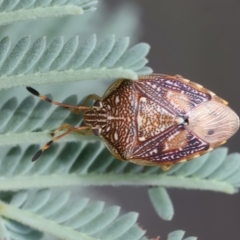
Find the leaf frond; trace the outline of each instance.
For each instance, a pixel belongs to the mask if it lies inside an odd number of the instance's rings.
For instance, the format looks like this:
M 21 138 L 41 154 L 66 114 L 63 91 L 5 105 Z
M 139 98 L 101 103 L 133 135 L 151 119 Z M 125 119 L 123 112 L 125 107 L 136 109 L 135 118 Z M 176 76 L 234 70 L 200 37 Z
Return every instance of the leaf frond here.
M 100 142 L 96 141 L 92 142 L 82 141 L 81 143 L 77 142 L 71 142 L 63 144 L 55 144 L 43 154 L 40 160 L 35 163 L 31 163 L 31 159 L 41 146 L 37 145 L 32 145 L 25 149 L 19 146 L 9 149 L 0 161 L 1 166 L 0 171 L 0 190 L 15 190 L 39 187 L 43 188 L 61 186 L 105 186 L 110 184 L 114 186 L 130 185 L 143 186 L 153 186 L 149 191 L 149 196 L 154 207 L 159 216 L 165 220 L 171 220 L 173 216 L 174 212 L 173 206 L 165 188 L 173 187 L 178 188 L 194 189 L 216 191 L 231 194 L 235 193 L 238 189 L 240 185 L 240 153 L 234 153 L 227 155 L 227 148 L 222 147 L 193 161 L 176 165 L 169 172 L 163 172 L 157 167 L 146 167 L 116 160 L 112 156 Z
M 117 78 L 124 77 L 122 78 L 137 79 L 137 74 L 147 74 L 153 71 L 144 65 L 148 62 L 145 57 L 149 51 L 149 45 L 145 43 L 138 44 L 127 50 L 129 43 L 129 38 L 123 38 L 116 40 L 114 35 L 110 35 L 97 44 L 97 40 L 95 34 L 80 44 L 79 36 L 73 37 L 65 43 L 63 38 L 58 38 L 54 40 L 47 46 L 45 37 L 40 38 L 31 45 L 30 37 L 26 37 L 22 39 L 15 45 L 10 52 L 11 42 L 8 37 L 4 38 L 0 41 L 0 49 L 5 49 L 0 55 L 0 61 L 1 65 L 0 72 L 0 88 L 9 88 L 15 86 L 24 86 L 36 84 L 67 82 L 85 80 Z
M 2 194 L 0 204 L 0 215 L 5 218 L 1 218 L 2 224 L 8 230 L 4 233 L 12 236 L 13 231 L 15 235 L 14 239 L 22 239 L 18 237 L 25 234 L 29 239 L 28 235 L 34 233 L 36 237 L 33 239 L 39 239 L 38 234 L 37 236 L 38 231 L 51 234 L 62 239 L 75 240 L 83 239 L 81 240 L 122 239 L 126 239 L 137 240 L 142 238 L 145 234 L 145 230 L 142 230 L 136 223 L 138 216 L 138 214 L 134 212 L 130 212 L 120 216 L 120 207 L 116 206 L 106 207 L 104 202 L 92 202 L 84 198 L 73 198 L 69 192 L 60 193 L 59 191 L 49 190 L 40 190 L 28 192 L 24 191 L 14 194 L 8 194 L 7 197 Z M 37 231 L 32 229 L 37 229 Z
M 11 148 L 1 159 L 1 165 L 5 167 L 0 169 L 0 183 L 4 180 L 4 184 L 0 184 L 0 188 L 2 190 L 12 190 L 36 187 L 47 187 L 77 185 L 87 186 L 91 185 L 100 186 L 109 185 L 110 181 L 113 186 L 125 185 L 175 187 L 180 188 L 219 191 L 224 193 L 233 194 L 238 189 L 240 182 L 240 154 L 231 154 L 227 155 L 227 148 L 220 148 L 208 154 L 188 163 L 181 164 L 181 166 L 177 165 L 175 171 L 163 172 L 157 167 L 145 167 L 136 165 L 126 162 L 115 160 L 106 149 L 99 141 L 92 142 L 71 142 L 64 144 L 55 144 L 44 153 L 40 160 L 35 163 L 31 163 L 31 159 L 40 147 L 39 145 L 31 145 L 25 150 L 20 146 Z M 209 169 L 208 164 L 213 165 L 211 173 L 207 173 L 202 169 Z M 188 169 L 188 175 L 184 170 L 184 169 Z M 235 168 L 231 167 L 234 162 Z M 199 173 L 201 169 L 202 174 Z
M 5 0 L 0 2 L 0 25 L 10 24 L 10 23 L 27 20 L 32 19 L 49 17 L 56 16 L 60 16 L 82 14 L 89 12 L 95 11 L 96 9 L 95 5 L 99 2 L 95 0 L 77 1 L 57 0 L 43 1 L 45 0 L 40 1 L 34 0 L 15 0 L 13 1 L 9 0 Z

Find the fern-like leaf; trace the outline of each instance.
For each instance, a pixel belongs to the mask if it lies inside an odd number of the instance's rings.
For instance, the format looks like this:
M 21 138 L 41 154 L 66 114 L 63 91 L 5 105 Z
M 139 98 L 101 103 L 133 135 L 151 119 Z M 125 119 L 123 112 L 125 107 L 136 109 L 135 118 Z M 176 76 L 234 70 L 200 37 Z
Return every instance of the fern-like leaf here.
M 145 43 L 141 43 L 127 50 L 129 42 L 127 38 L 122 38 L 116 41 L 114 35 L 109 36 L 96 45 L 96 36 L 94 35 L 79 45 L 79 36 L 73 37 L 64 44 L 63 38 L 58 38 L 54 40 L 46 48 L 46 38 L 39 39 L 30 46 L 30 37 L 25 37 L 18 42 L 11 52 L 9 52 L 11 44 L 9 38 L 3 38 L 0 42 L 0 49 L 6 49 L 0 55 L 0 61 L 1 65 L 0 72 L 0 88 L 9 88 L 14 86 L 49 83 L 54 82 L 66 82 L 82 80 L 104 79 L 124 77 L 132 79 L 137 79 L 137 74 L 147 74 L 153 72 L 149 67 L 144 67 L 147 62 L 145 58 L 149 50 L 149 45 Z
M 48 17 L 55 16 L 61 16 L 70 15 L 83 14 L 86 12 L 91 12 L 96 10 L 95 6 L 98 2 L 95 0 L 80 0 L 76 1 L 60 0 L 40 0 L 42 1 L 36 0 L 2 0 L 0 3 L 0 25 L 10 24 L 14 22 L 32 19 Z
M 79 45 L 79 37 L 74 37 L 64 44 L 63 38 L 58 38 L 53 41 L 46 48 L 46 38 L 40 38 L 30 47 L 30 38 L 26 37 L 19 41 L 10 53 L 9 50 L 11 47 L 10 39 L 6 37 L 0 43 L 0 47 L 3 51 L 0 54 L 0 87 L 9 87 L 15 85 L 22 85 L 35 84 L 38 78 L 42 79 L 47 82 L 51 81 L 51 76 L 55 75 L 54 80 L 59 81 L 94 79 L 98 79 L 94 85 L 94 90 L 91 83 L 86 82 L 82 85 L 75 83 L 75 85 L 66 84 L 62 89 L 62 93 L 53 85 L 47 87 L 49 93 L 55 93 L 54 97 L 57 101 L 64 102 L 73 105 L 78 105 L 82 102 L 75 96 L 80 94 L 81 100 L 87 95 L 87 91 L 102 95 L 108 86 L 104 81 L 100 81 L 100 78 L 124 77 L 135 78 L 138 72 L 147 70 L 144 66 L 147 61 L 144 56 L 146 55 L 149 49 L 148 45 L 143 43 L 135 46 L 128 51 L 129 38 L 121 38 L 115 41 L 113 35 L 109 36 L 98 45 L 94 34 L 82 44 Z M 0 145 L 5 145 L 23 143 L 43 143 L 49 140 L 49 136 L 45 131 L 51 130 L 66 122 L 72 125 L 78 125 L 81 121 L 78 115 L 71 114 L 67 109 L 55 108 L 48 103 L 41 102 L 37 98 L 30 95 L 26 97 L 29 93 L 23 88 L 20 89 L 12 88 L 1 92 L 0 97 L 1 107 L 0 112 L 1 116 L 0 123 Z M 70 135 L 60 141 L 85 140 L 88 138 L 77 135 Z M 128 62 L 126 69 L 116 66 L 126 61 Z M 105 49 L 105 45 L 109 46 L 108 50 Z M 137 58 L 133 57 L 135 51 Z M 130 70 L 133 65 L 134 71 Z M 108 68 L 104 67 L 105 63 Z M 76 95 L 69 95 L 69 93 Z
M 19 104 L 17 99 L 14 95 L 16 89 L 8 90 L 8 92 L 4 97 L 4 93 L 0 98 L 2 98 L 2 105 L 0 109 L 1 118 L 0 119 L 0 145 L 10 144 L 25 143 L 44 142 L 48 141 L 49 137 L 47 130 L 53 129 L 65 122 L 66 122 L 72 125 L 79 125 L 83 119 L 78 116 L 80 115 L 73 114 L 69 111 L 65 109 L 59 108 L 55 108 L 49 104 L 39 100 L 32 96 L 25 97 Z M 71 95 L 73 96 L 68 97 L 62 101 L 72 105 L 79 105 L 82 101 L 78 100 L 76 95 Z M 83 137 L 74 134 L 62 140 L 67 141 L 75 140 L 79 141 L 80 139 L 84 140 L 91 139 L 91 137 Z M 24 92 L 27 93 L 26 89 L 22 88 Z M 77 93 L 78 88 L 74 89 Z
M 227 148 L 220 148 L 193 161 L 177 165 L 170 172 L 163 172 L 155 167 L 145 167 L 136 165 L 126 162 L 115 160 L 100 142 L 89 143 L 85 142 L 70 142 L 66 144 L 55 144 L 43 154 L 42 158 L 35 163 L 31 163 L 31 159 L 40 147 L 39 145 L 33 145 L 26 148 L 19 147 L 9 148 L 5 155 L 1 158 L 0 162 L 1 166 L 0 171 L 0 190 L 12 190 L 27 189 L 36 187 L 41 188 L 61 186 L 88 186 L 92 185 L 97 186 L 104 186 L 110 184 L 114 186 L 126 185 L 170 187 L 218 191 L 230 194 L 236 192 L 240 184 L 240 154 L 236 153 L 227 155 Z M 150 192 L 150 197 L 157 212 L 163 219 L 171 219 L 173 215 L 173 209 L 172 204 L 165 190 L 158 190 L 153 188 Z M 4 147 L 1 152 L 7 151 Z M 213 171 L 209 172 L 210 165 Z
M 110 185 L 134 185 L 172 187 L 207 190 L 224 192 L 230 194 L 234 193 L 239 186 L 240 180 L 240 170 L 239 168 L 240 154 L 231 154 L 225 157 L 221 161 L 222 155 L 227 153 L 227 148 L 219 148 L 203 157 L 194 160 L 194 161 L 175 166 L 179 169 L 174 172 L 161 172 L 158 168 L 152 167 L 152 168 L 135 165 L 127 162 L 122 162 L 114 159 L 102 144 L 98 141 L 92 143 L 84 142 L 79 143 L 75 142 L 70 142 L 66 144 L 55 144 L 45 152 L 40 160 L 35 163 L 31 163 L 31 159 L 34 154 L 41 146 L 35 145 L 30 146 L 26 149 L 19 146 L 11 148 L 8 151 L 1 159 L 1 165 L 5 167 L 0 169 L 0 184 L 0 190 L 8 190 L 21 189 L 35 187 L 47 187 L 77 185 L 93 185 L 97 186 Z M 212 165 L 214 161 L 216 169 L 208 175 L 205 174 L 201 176 L 195 174 L 201 169 L 209 169 L 208 164 Z M 191 169 L 191 166 L 196 170 L 189 175 L 182 175 L 182 169 Z M 235 165 L 234 171 L 231 166 L 234 161 Z M 3 148 L 0 152 L 4 152 L 7 148 Z M 225 174 L 223 175 L 221 169 L 223 169 Z M 199 168 L 194 167 L 198 164 Z
M 35 239 L 39 239 L 39 232 L 38 232 L 30 228 L 37 229 L 44 233 L 48 233 L 53 235 L 62 239 L 75 240 L 96 240 L 107 239 L 112 240 L 116 239 L 121 240 L 125 239 L 137 240 L 142 238 L 145 233 L 136 223 L 138 216 L 138 214 L 133 211 L 119 217 L 120 207 L 116 206 L 108 207 L 104 207 L 104 202 L 91 202 L 87 199 L 72 198 L 69 192 L 60 193 L 55 191 L 43 190 L 26 192 L 20 192 L 13 195 L 6 195 L 2 194 L 1 199 L 5 201 L 5 203 L 1 201 L 0 204 L 0 216 L 5 217 L 0 219 L 5 230 L 3 238 L 7 240 L 14 239 L 18 240 L 24 238 L 20 237 L 25 234 L 24 239 L 30 239 L 28 235 L 34 235 Z M 8 221 L 12 219 L 13 221 Z

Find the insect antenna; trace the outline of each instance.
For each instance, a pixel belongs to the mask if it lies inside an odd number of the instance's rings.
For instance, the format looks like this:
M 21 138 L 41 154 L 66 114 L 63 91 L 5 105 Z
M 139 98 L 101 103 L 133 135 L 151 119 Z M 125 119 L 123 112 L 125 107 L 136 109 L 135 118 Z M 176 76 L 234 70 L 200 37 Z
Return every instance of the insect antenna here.
M 58 136 L 53 138 L 52 140 L 48 142 L 36 153 L 32 159 L 33 162 L 37 160 L 42 154 L 45 150 L 49 148 L 52 144 L 61 138 L 73 132 L 77 132 L 87 130 L 89 129 L 89 126 L 80 126 L 82 127 L 73 128 Z
M 64 108 L 66 108 L 78 114 L 85 110 L 89 109 L 89 107 L 85 106 L 74 106 L 67 104 L 58 102 L 51 99 L 44 95 L 42 95 L 36 90 L 31 87 L 27 86 L 26 88 L 29 92 L 35 96 L 39 97 L 42 100 L 50 103 L 56 105 L 60 106 Z

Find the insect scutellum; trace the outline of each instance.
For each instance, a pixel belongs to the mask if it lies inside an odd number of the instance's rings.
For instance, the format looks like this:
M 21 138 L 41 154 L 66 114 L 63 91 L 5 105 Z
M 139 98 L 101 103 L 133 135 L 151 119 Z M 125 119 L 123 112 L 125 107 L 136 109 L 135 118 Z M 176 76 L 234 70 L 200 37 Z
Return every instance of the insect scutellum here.
M 73 106 L 63 103 L 56 102 L 40 94 L 34 89 L 27 87 L 28 91 L 43 100 L 68 109 L 77 114 L 84 113 L 84 125 L 76 127 L 64 124 L 55 130 L 52 135 L 53 139 L 43 146 L 33 158 L 34 162 L 52 143 L 72 132 L 76 132 L 83 135 L 94 134 L 99 136 L 110 152 L 118 159 L 125 161 L 129 161 L 137 164 L 151 166 L 159 166 L 165 170 L 171 167 L 173 164 L 190 160 L 199 156 L 225 143 L 239 128 L 239 119 L 235 112 L 227 106 L 227 102 L 205 88 L 198 84 L 185 79 L 179 75 L 171 76 L 160 74 L 154 74 L 150 75 L 140 76 L 137 81 L 126 79 L 119 79 L 108 88 L 102 98 L 94 94 L 87 96 L 85 103 L 81 106 Z M 89 107 L 84 104 L 90 99 L 95 100 L 93 106 Z M 67 131 L 57 136 L 56 133 L 65 129 Z

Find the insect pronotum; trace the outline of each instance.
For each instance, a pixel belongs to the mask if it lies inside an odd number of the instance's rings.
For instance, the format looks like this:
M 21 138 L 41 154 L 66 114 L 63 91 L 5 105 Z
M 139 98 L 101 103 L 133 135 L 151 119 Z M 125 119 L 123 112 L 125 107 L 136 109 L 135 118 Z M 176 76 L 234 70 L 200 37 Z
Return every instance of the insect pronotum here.
M 239 128 L 239 119 L 235 112 L 227 106 L 227 102 L 205 88 L 178 75 L 172 76 L 157 74 L 140 76 L 137 81 L 126 79 L 120 79 L 113 83 L 107 90 L 102 98 L 94 94 L 87 97 L 86 102 L 90 99 L 94 99 L 95 101 L 92 107 L 82 106 L 74 106 L 54 101 L 40 94 L 31 87 L 27 87 L 28 91 L 43 100 L 62 107 L 67 108 L 77 114 L 84 112 L 84 125 L 75 127 L 64 124 L 52 132 L 52 139 L 40 149 L 32 159 L 34 161 L 54 142 L 70 133 L 76 132 L 83 135 L 94 134 L 100 137 L 110 152 L 118 159 L 148 166 L 159 166 L 164 170 L 169 169 L 173 164 L 186 161 L 197 157 L 225 143 Z M 65 130 L 65 132 L 57 136 L 56 133 Z

